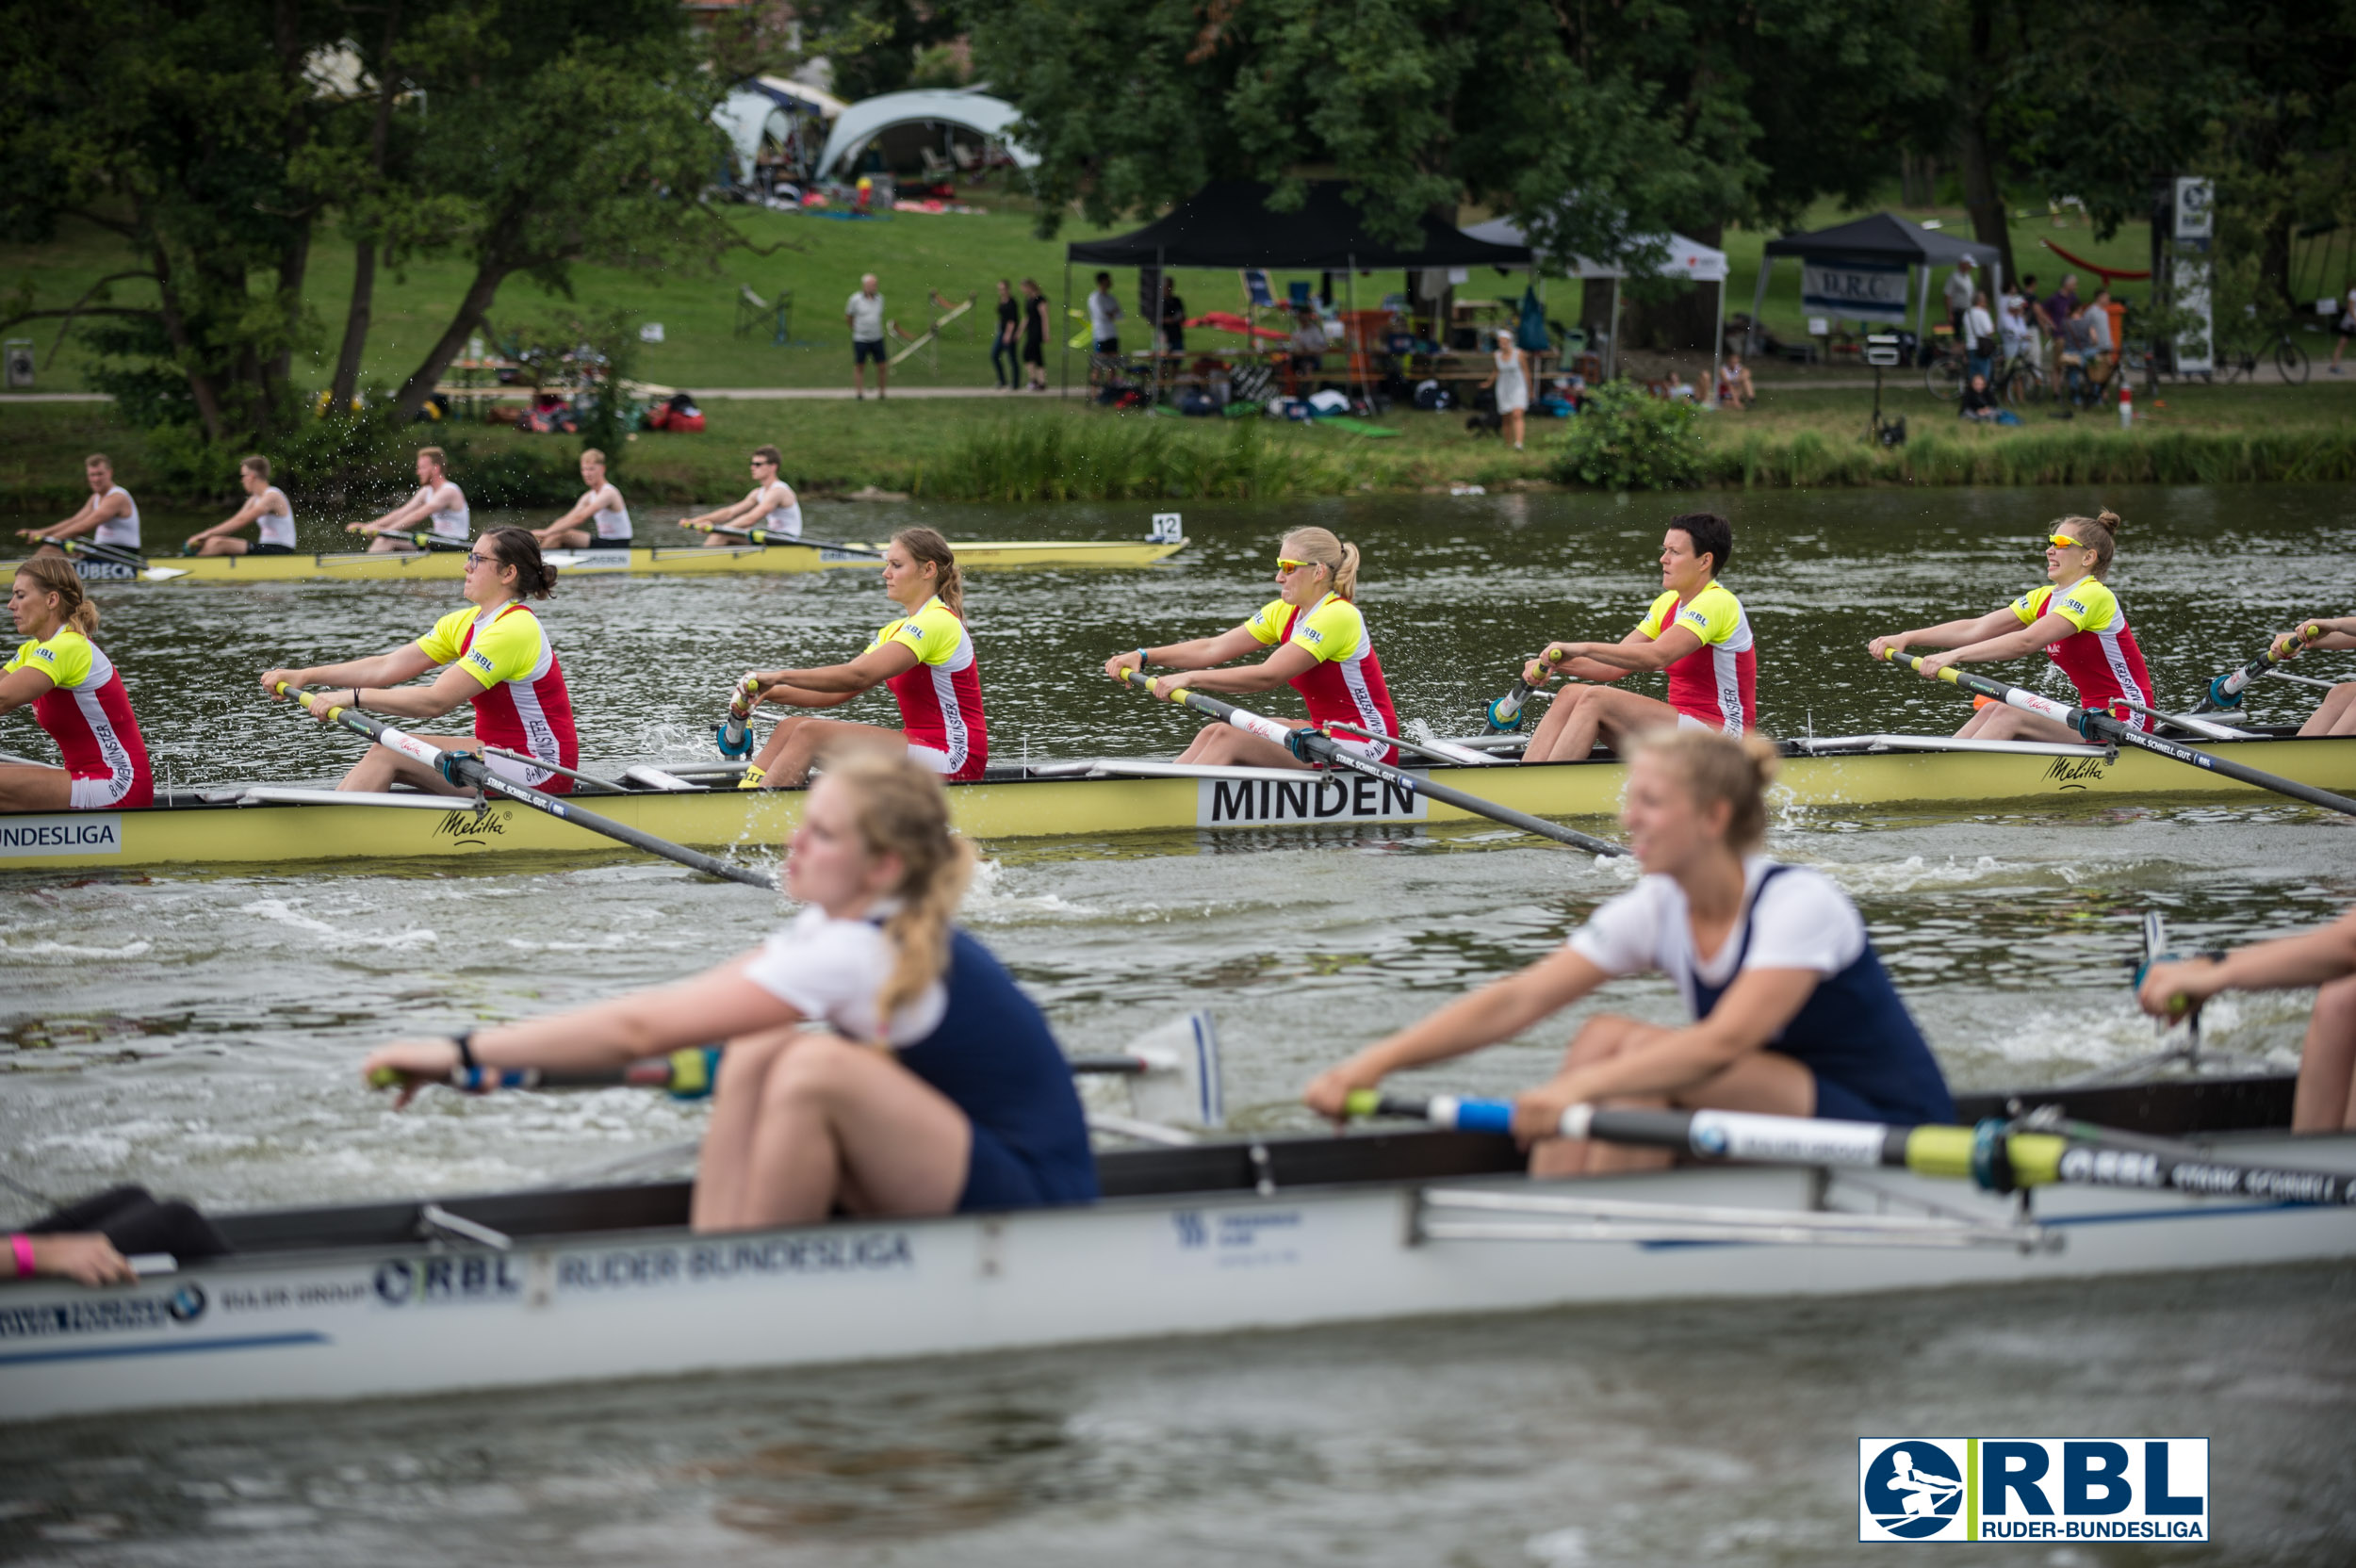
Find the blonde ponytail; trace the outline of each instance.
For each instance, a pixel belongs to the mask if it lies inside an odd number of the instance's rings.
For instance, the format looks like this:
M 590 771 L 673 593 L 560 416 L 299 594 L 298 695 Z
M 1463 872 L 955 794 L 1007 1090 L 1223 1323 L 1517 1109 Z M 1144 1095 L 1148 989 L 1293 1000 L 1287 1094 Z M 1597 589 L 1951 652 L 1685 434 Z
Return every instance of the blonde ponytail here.
M 841 782 L 851 800 L 859 834 L 870 856 L 896 856 L 904 869 L 899 884 L 890 890 L 900 906 L 884 921 L 883 931 L 897 954 L 893 969 L 876 996 L 876 1013 L 882 1026 L 947 972 L 950 924 L 974 873 L 977 858 L 970 841 L 950 832 L 948 803 L 939 777 L 914 761 L 868 752 L 854 752 L 829 760 L 825 776 Z
M 38 591 L 57 596 L 60 614 L 65 622 L 87 638 L 94 635 L 100 621 L 99 608 L 87 597 L 86 590 L 74 564 L 61 556 L 37 556 L 18 564 L 14 575 L 31 580 Z
M 1730 806 L 1726 841 L 1740 854 L 1755 850 L 1764 841 L 1766 823 L 1764 795 L 1779 769 L 1780 754 L 1773 741 L 1755 733 L 1739 738 L 1712 730 L 1662 728 L 1636 739 L 1631 752 L 1659 758 L 1679 775 L 1696 804 L 1706 808 L 1723 801 Z
M 1344 600 L 1354 601 L 1362 553 L 1354 543 L 1344 543 L 1330 531 L 1319 527 L 1306 527 L 1290 531 L 1283 540 L 1279 551 L 1287 558 L 1308 562 L 1324 566 L 1332 576 L 1331 590 Z

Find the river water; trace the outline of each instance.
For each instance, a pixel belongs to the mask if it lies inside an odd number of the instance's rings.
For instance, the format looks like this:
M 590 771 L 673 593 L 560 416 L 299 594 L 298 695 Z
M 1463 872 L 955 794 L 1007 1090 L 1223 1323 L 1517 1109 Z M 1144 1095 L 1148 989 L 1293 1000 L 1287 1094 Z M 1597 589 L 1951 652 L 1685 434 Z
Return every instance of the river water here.
M 55 1562 L 580 1561 L 1152 1562 L 1638 1563 L 1705 1557 L 1796 1564 L 1847 1556 L 1852 1435 L 1883 1429 L 2213 1435 L 2219 1546 L 2102 1557 L 1994 1549 L 2019 1561 L 2340 1561 L 2356 1531 L 2356 1275 L 2313 1268 L 2051 1292 L 1571 1314 L 520 1396 L 0 1429 L 0 1554 Z M 226 1207 L 537 1183 L 693 1137 L 700 1110 L 629 1092 L 429 1100 L 399 1116 L 355 1083 L 357 1055 L 386 1036 L 548 1010 L 679 976 L 748 943 L 778 916 L 757 893 L 638 858 L 0 877 L 0 1171 L 53 1195 L 131 1180 Z M 1228 627 L 1266 600 L 1277 536 L 1295 522 L 1325 523 L 1366 548 L 1362 598 L 1404 723 L 1459 734 L 1546 637 L 1617 637 L 1655 592 L 1661 526 L 1676 510 L 1718 505 L 1739 527 L 1730 571 L 1761 642 L 1761 725 L 1776 733 L 1953 728 L 1961 698 L 1864 659 L 1871 634 L 1992 608 L 2039 580 L 2047 521 L 2104 501 L 2128 518 L 2114 577 L 2164 694 L 2183 702 L 2299 615 L 2347 610 L 2356 500 L 2345 487 L 1633 497 L 1438 497 L 1186 507 L 1189 548 L 1152 572 L 987 574 L 968 591 L 997 757 L 1174 752 L 1190 724 L 1091 675 L 1109 651 Z M 1473 825 L 1283 836 L 1175 834 L 996 846 L 966 913 L 1080 1049 L 1107 1047 L 1207 1001 L 1218 1010 L 1238 1123 L 1306 1128 L 1292 1095 L 1317 1066 L 1557 941 L 1632 871 Z M 2349 829 L 2303 807 L 2076 805 L 2031 811 L 1785 813 L 1770 848 L 1826 869 L 1851 891 L 1955 1082 L 1967 1087 L 2047 1080 L 2151 1049 L 2125 988 L 2140 913 L 2161 907 L 2182 944 L 2233 942 L 2320 922 L 2356 897 Z M 357 746 L 262 700 L 258 671 L 395 646 L 458 602 L 446 584 L 105 587 L 101 640 L 126 674 L 159 774 L 175 781 L 332 778 Z M 854 653 L 891 609 L 865 571 L 797 579 L 570 582 L 544 611 L 597 763 L 706 755 L 726 679 L 749 664 L 816 663 Z M 921 519 L 956 537 L 1089 537 L 1141 532 L 1145 505 L 1043 508 L 813 507 L 812 533 L 863 539 Z M 2220 1003 L 2210 1037 L 2233 1050 L 2295 1060 L 2303 997 Z M 1543 1075 L 1573 1019 L 1432 1076 L 1432 1086 L 1503 1092 Z M 1634 981 L 1604 1004 L 1666 1020 L 1668 988 Z M 2258 716 L 2296 717 L 2301 692 L 2263 682 Z M 153 548 L 208 520 L 148 514 Z M 0 722 L 0 749 L 43 752 L 23 717 Z

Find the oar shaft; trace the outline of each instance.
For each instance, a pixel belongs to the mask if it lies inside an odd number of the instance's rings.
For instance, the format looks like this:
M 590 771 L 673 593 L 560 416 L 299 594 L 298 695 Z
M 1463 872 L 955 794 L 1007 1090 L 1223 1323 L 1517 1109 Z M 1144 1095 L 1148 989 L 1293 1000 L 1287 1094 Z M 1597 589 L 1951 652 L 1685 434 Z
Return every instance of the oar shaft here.
M 338 707 L 331 708 L 328 721 L 433 769 L 449 780 L 512 800 L 575 825 L 710 874 L 774 892 L 774 878 L 662 839 L 501 776 L 481 760 L 466 752 L 443 750 L 366 714 Z M 295 689 L 281 681 L 277 690 L 286 695 L 297 695 Z
M 2240 707 L 2245 691 L 2251 681 L 2299 653 L 2311 642 L 2320 637 L 2322 629 L 2318 623 L 2308 623 L 2298 629 L 2279 650 L 2271 641 L 2264 653 L 2237 669 L 2213 680 L 2206 695 L 2195 711 L 2229 710 Z
M 884 558 L 885 552 L 875 548 L 853 545 L 808 540 L 757 528 L 743 528 L 706 523 L 685 523 L 680 526 L 723 536 L 739 538 L 764 547 L 801 546 L 833 552 L 879 560 Z
M 145 568 L 145 558 L 127 547 L 79 537 L 70 537 L 47 542 L 53 543 L 69 555 L 81 554 L 102 562 L 137 568 Z
M 1297 756 L 1370 776 L 1529 833 L 1596 854 L 1617 856 L 1628 853 L 1623 846 L 1579 832 L 1386 764 L 1363 758 L 1310 727 L 1290 726 L 1182 687 L 1173 691 L 1172 699 L 1210 717 L 1282 746 Z M 1137 669 L 1123 671 L 1126 682 L 1150 692 L 1153 681 Z
M 621 1068 L 577 1070 L 479 1067 L 455 1069 L 441 1082 L 463 1092 L 625 1086 L 663 1090 L 679 1099 L 694 1099 L 709 1095 L 716 1080 L 722 1046 L 699 1046 L 679 1049 L 662 1056 L 638 1059 Z M 1076 1075 L 1140 1076 L 1168 1069 L 1137 1053 L 1070 1058 L 1067 1067 Z M 396 1086 L 402 1074 L 389 1068 L 375 1070 L 370 1083 L 380 1088 Z
M 2135 747 L 2216 774 L 2348 815 L 2356 815 L 2356 800 L 2303 783 L 2275 776 L 2210 752 L 2201 751 L 2146 732 L 2109 715 L 2058 702 L 1950 663 L 1936 672 L 1937 678 L 1966 691 L 1992 697 L 2012 707 L 2060 722 L 2087 739 Z M 1892 649 L 1887 658 L 1919 672 L 1922 660 L 1917 656 Z

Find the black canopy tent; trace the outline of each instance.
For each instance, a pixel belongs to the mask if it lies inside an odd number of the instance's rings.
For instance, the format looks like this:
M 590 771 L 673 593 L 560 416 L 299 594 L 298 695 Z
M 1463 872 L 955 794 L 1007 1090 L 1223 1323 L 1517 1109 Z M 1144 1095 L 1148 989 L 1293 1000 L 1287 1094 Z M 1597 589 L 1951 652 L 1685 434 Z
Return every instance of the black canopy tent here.
M 2002 253 L 1997 246 L 1930 230 L 1886 212 L 1810 233 L 1786 236 L 1766 243 L 1758 278 L 1750 327 L 1745 336 L 1746 351 L 1756 354 L 1759 350 L 1760 318 L 1769 279 L 1775 258 L 1793 255 L 1806 261 L 1894 263 L 1922 270 L 1917 306 L 1917 343 L 1923 339 L 1931 271 L 1938 267 L 1954 266 L 1968 257 L 1987 272 L 1991 302 L 2002 293 Z
M 1128 268 L 1275 269 L 1344 272 L 1350 309 L 1354 310 L 1354 275 L 1361 268 L 1533 268 L 1534 258 L 1530 247 L 1481 240 L 1428 215 L 1421 219 L 1418 242 L 1404 247 L 1374 236 L 1342 181 L 1308 181 L 1306 198 L 1297 209 L 1284 212 L 1268 206 L 1273 187 L 1260 182 L 1214 180 L 1153 222 L 1129 234 L 1068 245 L 1064 297 L 1069 320 L 1072 265 Z M 1069 386 L 1069 336 L 1062 365 L 1064 385 Z

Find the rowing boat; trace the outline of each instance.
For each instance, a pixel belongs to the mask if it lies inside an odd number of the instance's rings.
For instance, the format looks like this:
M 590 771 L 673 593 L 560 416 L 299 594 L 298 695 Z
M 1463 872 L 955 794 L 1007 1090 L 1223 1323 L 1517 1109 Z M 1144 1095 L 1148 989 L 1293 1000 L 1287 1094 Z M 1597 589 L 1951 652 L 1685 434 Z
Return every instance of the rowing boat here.
M 464 550 L 444 550 L 171 558 L 140 566 L 84 556 L 74 560 L 78 574 L 88 581 L 184 581 L 271 582 L 297 580 L 372 581 L 458 580 L 463 575 Z M 726 547 L 648 547 L 550 550 L 545 558 L 569 577 L 790 574 L 876 565 L 883 544 L 810 544 Z M 967 541 L 952 544 L 960 568 L 1137 567 L 1165 559 L 1183 547 L 1184 541 L 1092 540 L 1085 541 Z
M 2356 1209 L 2116 1187 L 2052 1187 L 2006 1198 L 1902 1172 L 1723 1165 L 1556 1184 L 1530 1181 L 1509 1138 L 1480 1133 L 1415 1131 L 1343 1135 L 1270 1135 L 1099 1154 L 1104 1200 L 1083 1207 L 908 1221 L 854 1220 L 710 1238 L 685 1232 L 689 1188 L 681 1182 L 215 1216 L 235 1254 L 104 1292 L 47 1280 L 0 1285 L 0 1420 L 33 1421 L 139 1409 L 350 1399 L 1205 1334 L 1401 1317 L 1694 1298 L 1818 1296 L 2043 1282 L 2136 1273 L 2242 1267 L 2356 1256 Z M 2306 1168 L 2348 1168 L 2356 1136 L 2289 1137 L 2289 1078 L 2261 1077 L 1962 1098 L 1966 1119 L 1997 1114 L 2013 1099 L 2148 1134 L 2200 1137 L 2222 1154 Z
M 503 802 L 405 792 L 351 794 L 315 787 L 233 785 L 161 792 L 154 808 L 109 812 L 0 813 L 0 865 L 32 870 L 316 861 L 361 864 L 415 858 L 538 852 L 610 855 L 614 845 L 573 825 Z M 1133 832 L 1341 827 L 1481 821 L 1469 812 L 1375 778 L 1137 760 L 1101 759 L 993 766 L 982 780 L 948 786 L 956 825 L 979 841 L 1101 837 Z M 1978 809 L 2004 803 L 2044 809 L 2076 802 L 2216 798 L 2250 801 L 2272 798 L 2248 785 L 2144 753 L 2061 743 L 1885 735 L 1789 742 L 1774 799 L 1790 808 Z M 716 850 L 777 845 L 798 819 L 803 791 L 735 791 L 738 766 L 698 763 L 628 770 L 629 792 L 575 796 L 594 811 L 672 842 Z M 1603 759 L 1530 766 L 1439 765 L 1418 772 L 1501 806 L 1545 817 L 1608 817 L 1617 811 L 1625 766 Z M 2275 774 L 2339 791 L 2356 787 L 2356 738 L 2268 738 L 2202 743 L 2260 763 Z M 1511 743 L 1495 738 L 1451 743 L 1468 748 Z

